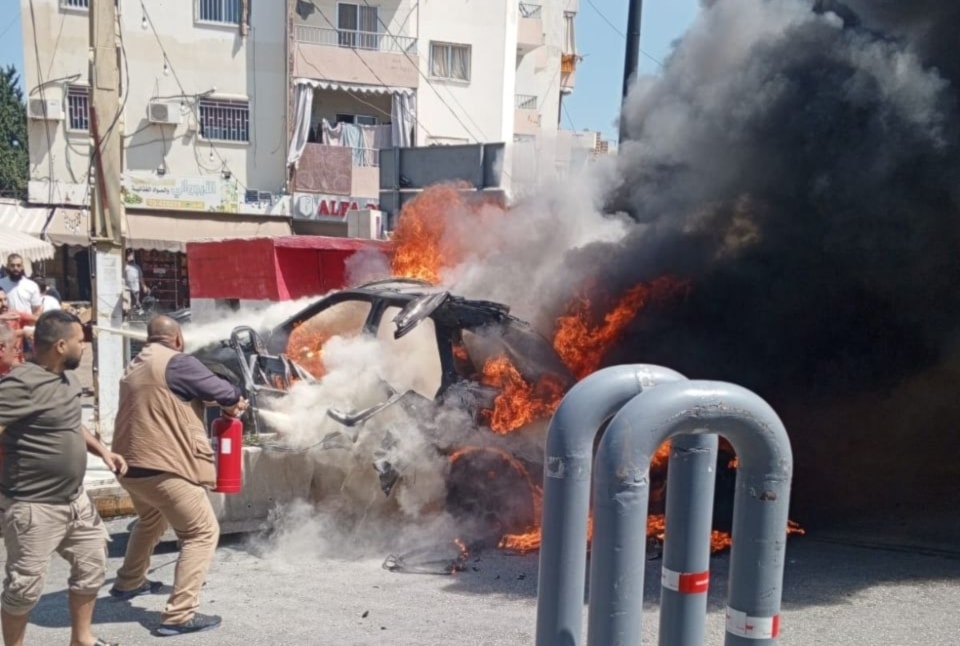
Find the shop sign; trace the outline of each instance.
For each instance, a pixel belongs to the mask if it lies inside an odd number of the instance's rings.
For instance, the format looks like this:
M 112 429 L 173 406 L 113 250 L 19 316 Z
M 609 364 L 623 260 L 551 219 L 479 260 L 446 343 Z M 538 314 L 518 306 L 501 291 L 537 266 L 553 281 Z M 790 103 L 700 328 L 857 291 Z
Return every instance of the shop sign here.
M 123 180 L 122 192 L 125 206 L 133 208 L 158 209 L 181 211 L 196 211 L 237 213 L 239 200 L 238 182 L 234 179 L 224 179 L 219 176 L 185 177 L 163 177 L 152 174 L 126 173 Z
M 350 210 L 379 209 L 378 200 L 374 198 L 340 196 L 306 193 L 294 193 L 293 218 L 299 220 L 308 220 L 326 222 L 344 222 L 347 214 Z

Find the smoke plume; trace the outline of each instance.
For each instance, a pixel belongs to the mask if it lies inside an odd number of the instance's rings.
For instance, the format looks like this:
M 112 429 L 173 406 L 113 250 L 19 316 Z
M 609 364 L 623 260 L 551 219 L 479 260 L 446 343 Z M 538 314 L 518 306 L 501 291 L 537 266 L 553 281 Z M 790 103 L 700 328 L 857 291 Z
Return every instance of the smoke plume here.
M 667 272 L 692 278 L 693 289 L 682 306 L 642 312 L 611 360 L 665 363 L 692 376 L 739 382 L 773 401 L 793 432 L 798 472 L 796 501 L 810 509 L 840 490 L 851 490 L 851 504 L 874 505 L 878 488 L 892 501 L 933 494 L 956 480 L 957 469 L 940 456 L 956 453 L 956 356 L 960 303 L 957 221 L 960 209 L 956 34 L 960 32 L 960 9 L 952 2 L 721 0 L 707 4 L 666 62 L 662 75 L 638 81 L 623 112 L 631 139 L 620 149 L 617 202 L 640 223 L 616 245 L 595 245 L 567 258 L 570 265 L 599 272 L 608 284 L 628 285 Z M 915 398 L 922 378 L 924 401 Z M 851 455 L 863 468 L 850 469 Z

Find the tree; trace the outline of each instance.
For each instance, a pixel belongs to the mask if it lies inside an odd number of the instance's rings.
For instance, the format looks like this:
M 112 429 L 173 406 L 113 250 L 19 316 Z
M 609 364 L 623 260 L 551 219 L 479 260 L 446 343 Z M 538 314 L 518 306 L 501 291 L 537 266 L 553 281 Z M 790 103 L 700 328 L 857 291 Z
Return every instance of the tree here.
M 13 64 L 0 71 L 0 195 L 8 196 L 12 195 L 21 198 L 25 197 L 29 175 L 29 156 L 27 142 L 27 130 L 26 109 L 22 90 L 18 87 L 19 77 Z

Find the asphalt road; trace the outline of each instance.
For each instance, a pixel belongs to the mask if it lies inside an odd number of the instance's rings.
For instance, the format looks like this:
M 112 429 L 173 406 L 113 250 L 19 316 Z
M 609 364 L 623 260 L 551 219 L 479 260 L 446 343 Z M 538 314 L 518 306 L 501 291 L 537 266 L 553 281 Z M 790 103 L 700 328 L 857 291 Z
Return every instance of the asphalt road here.
M 535 627 L 537 555 L 515 556 L 489 550 L 469 557 L 466 570 L 450 576 L 390 572 L 382 568 L 384 553 L 347 559 L 322 551 L 308 533 L 267 547 L 248 536 L 223 539 L 204 592 L 201 611 L 222 614 L 225 623 L 217 631 L 159 639 L 148 632 L 157 624 L 165 595 L 142 597 L 128 603 L 113 601 L 106 593 L 124 550 L 128 521 L 111 521 L 110 570 L 94 615 L 98 634 L 126 645 L 161 643 L 213 646 L 266 645 L 392 645 L 464 644 L 488 646 L 533 644 Z M 786 574 L 781 644 L 788 646 L 828 645 L 957 646 L 960 634 L 960 558 L 839 545 L 807 536 L 791 540 Z M 32 615 L 27 644 L 69 644 L 66 604 L 67 564 L 55 556 L 42 600 Z M 723 644 L 723 591 L 730 557 L 722 555 L 713 559 L 707 646 Z M 659 560 L 650 560 L 647 569 L 645 644 L 656 644 L 656 599 L 659 592 Z M 171 583 L 176 544 L 163 544 L 154 558 L 152 577 Z

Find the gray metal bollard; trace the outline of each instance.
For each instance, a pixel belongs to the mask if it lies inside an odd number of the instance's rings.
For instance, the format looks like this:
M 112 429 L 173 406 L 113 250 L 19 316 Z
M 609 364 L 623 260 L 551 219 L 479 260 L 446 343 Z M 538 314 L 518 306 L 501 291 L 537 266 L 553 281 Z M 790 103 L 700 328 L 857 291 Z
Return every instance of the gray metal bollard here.
M 663 646 L 700 646 L 704 643 L 714 498 L 718 437 L 714 434 L 688 435 L 672 437 L 667 480 L 666 522 L 662 564 L 659 644 Z
M 568 392 L 551 420 L 546 441 L 546 467 L 543 492 L 542 537 L 539 564 L 536 646 L 573 646 L 582 643 L 583 600 L 586 570 L 587 533 L 594 440 L 601 425 L 637 394 L 658 384 L 685 379 L 682 375 L 670 369 L 651 365 L 623 365 L 599 370 L 578 383 Z
M 598 449 L 594 513 L 595 526 L 591 561 L 588 642 L 589 646 L 633 646 L 641 642 L 646 528 L 649 494 L 649 462 L 655 450 L 665 440 L 683 434 L 720 433 L 732 443 L 739 459 L 734 506 L 732 555 L 726 609 L 726 646 L 764 646 L 777 644 L 793 456 L 786 432 L 775 412 L 758 396 L 738 386 L 719 382 L 691 381 L 664 385 L 637 396 L 622 408 L 608 427 Z M 670 635 L 661 635 L 661 643 L 693 643 L 673 641 Z M 668 515 L 672 492 L 667 491 Z

